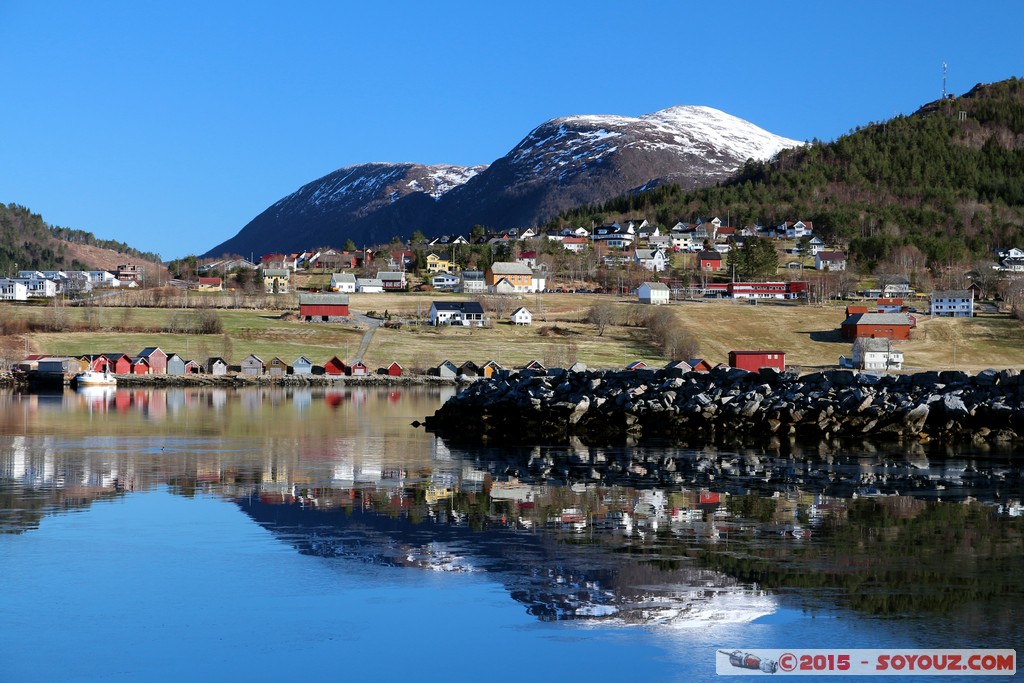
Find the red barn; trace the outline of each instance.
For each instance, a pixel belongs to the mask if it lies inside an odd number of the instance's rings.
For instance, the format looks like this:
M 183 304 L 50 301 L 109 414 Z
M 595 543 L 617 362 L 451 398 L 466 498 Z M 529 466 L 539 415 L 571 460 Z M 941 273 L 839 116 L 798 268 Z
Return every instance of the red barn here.
M 147 359 L 139 357 L 133 360 L 131 368 L 131 374 L 142 375 L 151 374 L 151 367 Z
M 299 314 L 301 319 L 308 322 L 316 320 L 325 322 L 346 319 L 349 315 L 349 298 L 347 294 L 329 293 L 300 293 L 299 298 L 300 309 Z
M 150 373 L 161 375 L 166 374 L 167 362 L 168 355 L 158 347 L 146 347 L 140 353 L 138 358 L 146 359 L 150 368 Z
M 760 351 L 729 351 L 729 366 L 750 371 L 755 371 L 767 367 L 785 371 L 785 352 L 776 350 Z
M 857 313 L 848 316 L 846 320 L 841 324 L 841 334 L 844 339 L 855 339 L 863 337 L 874 338 L 882 338 L 896 340 L 908 340 L 910 336 L 910 331 L 917 321 L 911 316 L 901 313 Z
M 719 271 L 723 269 L 721 255 L 716 251 L 700 251 L 697 256 L 700 270 L 705 271 L 703 270 Z
M 348 373 L 352 376 L 364 376 L 368 374 L 368 369 L 366 365 L 360 361 L 356 360 L 348 369 Z
M 324 373 L 330 375 L 341 375 L 345 373 L 346 367 L 343 361 L 334 356 L 324 365 Z
M 114 374 L 130 374 L 132 371 L 132 360 L 127 354 L 121 353 L 106 353 L 102 356 L 106 358 L 108 371 Z
M 396 362 L 392 362 L 386 369 L 386 374 L 389 376 L 401 376 L 403 371 L 402 366 Z

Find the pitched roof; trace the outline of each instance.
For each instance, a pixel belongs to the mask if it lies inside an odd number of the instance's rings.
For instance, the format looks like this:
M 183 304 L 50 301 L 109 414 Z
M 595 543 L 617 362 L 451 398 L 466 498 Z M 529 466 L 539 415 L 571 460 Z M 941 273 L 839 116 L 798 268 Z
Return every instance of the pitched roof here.
M 856 313 L 851 315 L 841 324 L 844 326 L 862 324 L 887 325 L 912 325 L 911 320 L 906 314 L 900 313 Z
M 698 258 L 701 260 L 721 260 L 721 254 L 716 251 L 702 251 L 698 253 Z
M 660 282 L 645 282 L 640 286 L 647 285 L 651 291 L 671 291 L 667 284 Z
M 496 275 L 532 275 L 532 270 L 527 264 L 512 262 L 496 262 L 491 265 L 491 272 Z
M 844 261 L 848 259 L 845 253 L 841 251 L 821 251 L 817 254 L 817 258 L 822 261 Z
M 299 305 L 343 305 L 347 306 L 349 303 L 349 298 L 347 294 L 339 293 L 299 293 Z
M 971 290 L 934 290 L 931 295 L 933 299 L 937 298 L 958 299 L 973 299 L 973 295 Z
M 433 301 L 432 306 L 437 312 L 457 312 L 477 314 L 481 315 L 484 313 L 481 303 L 474 301 Z

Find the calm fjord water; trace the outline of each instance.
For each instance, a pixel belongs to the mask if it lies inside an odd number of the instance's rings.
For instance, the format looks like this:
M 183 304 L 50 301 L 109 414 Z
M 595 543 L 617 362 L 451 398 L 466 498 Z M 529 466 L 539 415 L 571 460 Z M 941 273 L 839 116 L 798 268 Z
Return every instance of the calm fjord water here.
M 123 390 L 45 395 L 0 394 L 0 681 L 275 680 L 284 677 L 415 679 L 694 681 L 715 678 L 715 649 L 870 647 L 1013 647 L 1021 641 L 1024 586 L 1020 467 L 1012 453 L 929 450 L 866 452 L 819 444 L 791 454 L 644 448 L 679 462 L 686 472 L 683 484 L 652 486 L 540 481 L 510 475 L 511 465 L 547 450 L 457 449 L 409 424 L 433 411 L 447 395 L 442 389 Z M 577 447 L 573 457 L 614 457 L 624 450 Z

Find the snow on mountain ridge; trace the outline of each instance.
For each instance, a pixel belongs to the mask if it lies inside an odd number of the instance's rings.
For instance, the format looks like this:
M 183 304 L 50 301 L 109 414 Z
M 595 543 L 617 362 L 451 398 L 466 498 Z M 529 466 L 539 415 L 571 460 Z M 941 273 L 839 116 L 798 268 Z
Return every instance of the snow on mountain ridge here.
M 706 165 L 734 169 L 747 158 L 766 159 L 774 156 L 780 151 L 803 143 L 769 133 L 753 124 L 710 107 L 680 105 L 638 117 L 614 115 L 577 115 L 555 118 L 534 129 L 507 157 L 518 167 L 516 176 L 522 179 L 533 177 L 564 180 L 567 173 L 582 171 L 581 165 L 592 166 L 619 149 L 633 149 L 656 152 L 665 151 L 686 156 L 700 156 Z M 565 170 L 572 164 L 574 171 Z

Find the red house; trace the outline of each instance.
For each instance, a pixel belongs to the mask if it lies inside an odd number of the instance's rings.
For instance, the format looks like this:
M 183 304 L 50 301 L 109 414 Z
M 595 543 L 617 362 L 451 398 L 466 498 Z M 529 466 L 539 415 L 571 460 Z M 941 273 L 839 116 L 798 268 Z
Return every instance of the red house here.
M 916 325 L 916 321 L 913 317 L 903 313 L 857 313 L 848 316 L 846 320 L 841 324 L 841 336 L 845 339 L 856 339 L 861 337 L 890 339 L 895 340 L 910 340 L 910 330 Z
M 105 353 L 103 355 L 107 362 L 108 371 L 114 374 L 130 374 L 132 371 L 132 359 L 127 354 L 121 353 Z
M 697 256 L 699 265 L 699 269 L 703 271 L 708 270 L 717 272 L 722 270 L 722 262 L 721 255 L 716 251 L 700 251 Z
M 144 375 L 151 374 L 151 368 L 150 364 L 146 358 L 138 357 L 133 359 L 130 372 L 137 375 Z
M 398 362 L 393 362 L 386 367 L 386 374 L 389 376 L 401 376 L 403 371 L 402 367 Z
M 140 353 L 137 358 L 142 358 L 147 360 L 150 368 L 150 374 L 156 374 L 161 375 L 166 374 L 167 364 L 167 354 L 157 347 L 146 347 Z
M 341 375 L 345 374 L 346 366 L 343 361 L 334 356 L 324 365 L 324 373 L 330 375 Z
M 348 369 L 348 373 L 352 376 L 364 376 L 368 374 L 368 369 L 366 365 L 360 361 L 356 360 Z
M 785 352 L 776 350 L 760 351 L 729 351 L 729 366 L 746 370 L 753 372 L 766 367 L 781 371 L 785 371 Z
M 299 298 L 300 309 L 299 314 L 301 319 L 307 322 L 317 320 L 324 322 L 343 319 L 349 317 L 349 298 L 347 294 L 327 293 L 300 293 Z

